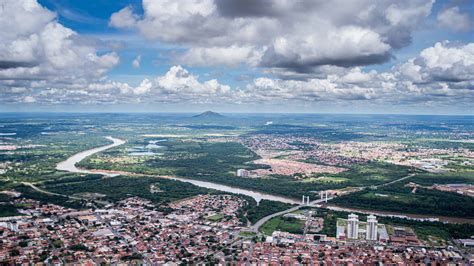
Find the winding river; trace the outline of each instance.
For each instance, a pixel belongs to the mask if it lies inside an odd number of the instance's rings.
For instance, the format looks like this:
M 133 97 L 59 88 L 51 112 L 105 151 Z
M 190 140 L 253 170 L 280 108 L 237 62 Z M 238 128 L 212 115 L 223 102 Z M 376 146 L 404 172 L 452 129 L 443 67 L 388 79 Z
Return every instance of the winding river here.
M 59 163 L 56 168 L 58 170 L 76 173 L 95 174 L 99 174 L 111 177 L 122 175 L 139 176 L 139 174 L 120 171 L 111 171 L 77 168 L 76 164 L 87 157 L 99 152 L 124 144 L 124 140 L 111 137 L 106 138 L 114 143 L 111 144 L 91 149 L 78 153 Z M 258 204 L 262 199 L 293 204 L 300 204 L 300 201 L 284 197 L 258 192 L 246 189 L 233 187 L 211 182 L 196 180 L 171 176 L 145 175 L 155 177 L 175 180 L 183 182 L 187 182 L 200 187 L 222 191 L 237 194 L 245 195 L 254 198 Z M 352 208 L 344 208 L 336 206 L 324 206 L 327 208 L 338 211 L 366 213 L 389 217 L 396 217 L 414 220 L 437 221 L 448 223 L 467 223 L 474 224 L 474 219 L 468 219 L 452 217 L 422 215 L 399 213 L 394 212 L 374 211 L 363 210 Z
M 57 164 L 56 169 L 62 171 L 77 173 L 92 174 L 99 174 L 107 176 L 116 176 L 120 174 L 106 171 L 101 171 L 89 170 L 76 167 L 76 164 L 88 157 L 96 153 L 101 152 L 114 147 L 121 145 L 125 143 L 125 141 L 120 139 L 115 138 L 108 136 L 107 139 L 112 141 L 114 143 L 107 145 L 103 146 L 94 148 L 84 151 L 78 153 L 68 158 L 68 159 Z
M 138 175 L 136 174 L 120 171 L 89 170 L 77 167 L 76 164 L 88 157 L 96 153 L 124 144 L 124 140 L 111 137 L 106 138 L 114 143 L 108 145 L 95 148 L 77 153 L 57 165 L 56 169 L 58 170 L 76 173 L 95 174 L 99 174 L 111 177 L 122 175 Z M 245 195 L 254 198 L 258 204 L 262 199 L 294 204 L 301 203 L 296 200 L 279 196 L 263 193 L 245 189 L 228 186 L 205 181 L 177 177 L 167 176 L 160 176 L 156 175 L 156 177 L 175 180 L 183 182 L 187 182 L 200 187 L 222 191 L 237 194 Z

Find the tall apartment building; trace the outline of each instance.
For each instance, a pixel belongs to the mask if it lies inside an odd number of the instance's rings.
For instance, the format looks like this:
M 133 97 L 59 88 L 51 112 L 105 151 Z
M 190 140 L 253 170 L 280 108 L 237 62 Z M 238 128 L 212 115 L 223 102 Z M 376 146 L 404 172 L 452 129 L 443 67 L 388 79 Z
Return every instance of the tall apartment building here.
M 358 239 L 359 227 L 359 222 L 358 215 L 352 213 L 348 216 L 347 227 L 347 237 L 350 239 Z
M 378 239 L 377 236 L 377 230 L 378 222 L 375 216 L 373 215 L 369 215 L 367 218 L 366 238 L 368 240 L 376 241 Z

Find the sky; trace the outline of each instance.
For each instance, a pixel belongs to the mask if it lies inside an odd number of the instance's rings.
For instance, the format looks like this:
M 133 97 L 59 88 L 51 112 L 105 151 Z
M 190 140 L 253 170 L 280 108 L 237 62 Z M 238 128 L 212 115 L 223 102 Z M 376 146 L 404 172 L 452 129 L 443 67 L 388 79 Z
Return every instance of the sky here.
M 1 0 L 0 5 L 0 112 L 29 111 L 64 112 L 199 112 L 209 110 L 221 112 L 280 113 L 358 113 L 445 114 L 474 115 L 474 0 L 336 0 L 332 1 L 314 0 L 113 0 Z

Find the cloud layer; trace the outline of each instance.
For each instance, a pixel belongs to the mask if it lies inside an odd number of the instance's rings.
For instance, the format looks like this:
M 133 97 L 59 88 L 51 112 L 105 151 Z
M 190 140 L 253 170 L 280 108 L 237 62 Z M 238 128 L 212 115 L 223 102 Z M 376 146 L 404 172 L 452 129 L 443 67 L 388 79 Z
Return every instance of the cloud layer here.
M 61 104 L 168 104 L 175 103 L 243 105 L 315 105 L 322 103 L 337 105 L 361 103 L 366 106 L 401 106 L 412 105 L 435 106 L 443 105 L 470 106 L 474 100 L 474 43 L 440 42 L 422 50 L 419 54 L 384 71 L 367 70 L 366 66 L 387 62 L 392 59 L 397 50 L 410 44 L 412 34 L 431 12 L 433 0 L 364 0 L 308 1 L 273 0 L 251 1 L 216 0 L 162 1 L 143 0 L 143 15 L 135 14 L 129 5 L 111 15 L 109 25 L 116 28 L 136 31 L 149 41 L 177 45 L 182 49 L 173 55 L 174 64 L 164 74 L 149 76 L 134 84 L 115 81 L 106 74 L 121 61 L 117 53 L 100 49 L 97 40 L 85 37 L 59 23 L 56 13 L 46 9 L 33 0 L 8 0 L 0 5 L 0 104 L 50 105 Z M 193 73 L 192 68 L 214 66 L 252 69 L 259 76 L 243 86 L 233 87 L 221 81 Z M 436 22 L 441 26 L 460 32 L 470 31 L 472 24 L 469 15 L 453 6 L 442 9 L 436 16 Z M 137 72 L 147 66 L 139 50 L 126 64 Z
M 24 88 L 11 88 L 8 93 L 14 101 L 31 102 L 39 101 L 54 104 L 65 104 L 79 101 L 88 104 L 109 103 L 165 103 L 224 104 L 253 105 L 265 104 L 300 103 L 307 104 L 321 102 L 337 104 L 363 102 L 367 105 L 381 105 L 388 104 L 400 106 L 407 105 L 430 105 L 435 103 L 454 104 L 458 106 L 474 102 L 474 44 L 458 46 L 446 42 L 437 44 L 424 50 L 416 57 L 385 72 L 365 71 L 358 67 L 346 69 L 338 74 L 331 74 L 323 78 L 313 78 L 302 80 L 277 79 L 264 77 L 255 79 L 244 88 L 233 89 L 215 79 L 203 81 L 197 76 L 192 74 L 181 66 L 172 66 L 167 73 L 152 80 L 145 79 L 136 87 L 123 83 L 108 81 L 93 83 L 79 89 L 71 89 L 49 88 L 33 92 Z M 25 97 L 25 93 L 32 94 Z
M 347 67 L 367 65 L 389 61 L 394 50 L 410 44 L 412 31 L 430 13 L 433 1 L 425 0 L 381 1 L 377 0 L 299 1 L 284 0 L 240 1 L 218 0 L 163 1 L 143 0 L 143 17 L 133 13 L 130 7 L 126 7 L 111 16 L 110 25 L 119 28 L 132 28 L 137 30 L 148 39 L 180 44 L 192 47 L 180 59 L 190 64 L 203 65 L 223 65 L 234 66 L 240 64 L 255 66 L 283 68 L 298 72 L 307 72 L 318 66 L 329 65 Z
M 61 25 L 56 18 L 56 14 L 42 7 L 34 0 L 7 0 L 0 5 L 0 85 L 12 87 L 41 88 L 47 86 L 75 87 L 82 86 L 101 79 L 114 66 L 120 61 L 116 53 L 103 53 L 99 55 L 93 41 L 82 37 L 72 30 Z M 33 102 L 29 97 L 25 102 Z

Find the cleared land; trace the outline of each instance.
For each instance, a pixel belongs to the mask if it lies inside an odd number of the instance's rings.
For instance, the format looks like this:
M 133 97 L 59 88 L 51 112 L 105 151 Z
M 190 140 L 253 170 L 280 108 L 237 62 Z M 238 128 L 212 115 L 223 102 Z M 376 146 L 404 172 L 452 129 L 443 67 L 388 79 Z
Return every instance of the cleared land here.
M 298 234 L 302 234 L 304 229 L 305 222 L 301 220 L 292 218 L 287 218 L 280 216 L 281 217 L 276 217 L 271 219 L 264 224 L 260 229 L 260 231 L 264 233 L 266 235 L 270 235 L 275 231 L 281 231 Z

